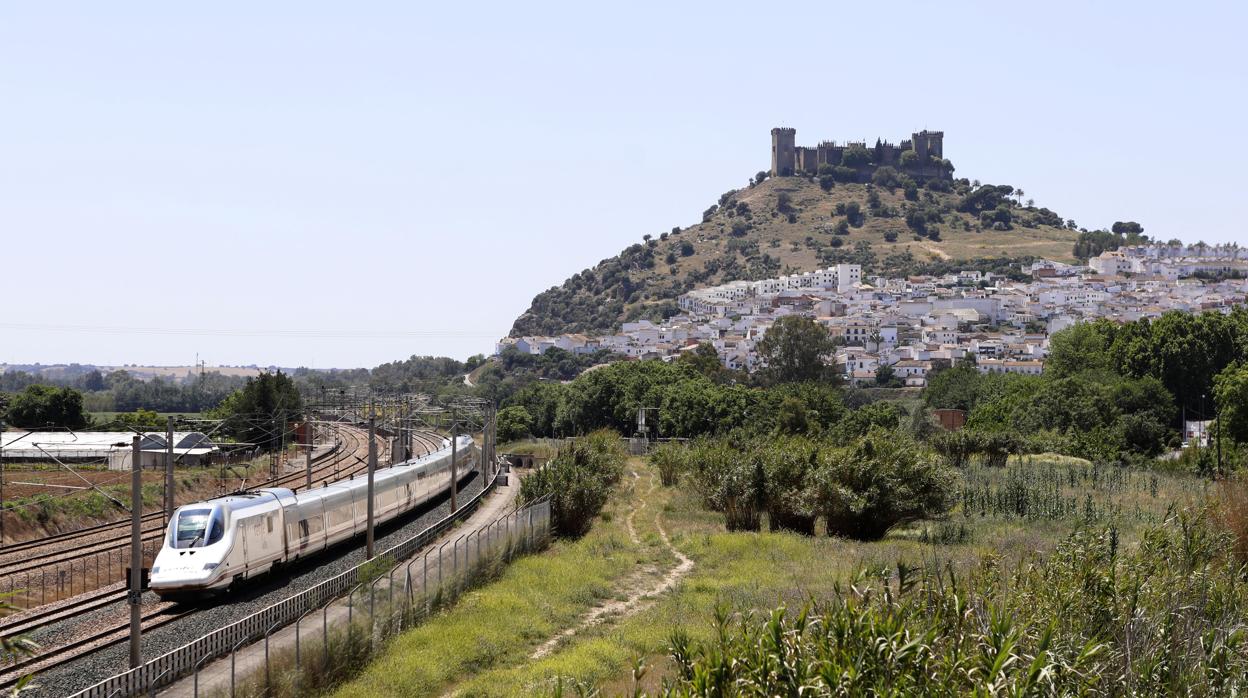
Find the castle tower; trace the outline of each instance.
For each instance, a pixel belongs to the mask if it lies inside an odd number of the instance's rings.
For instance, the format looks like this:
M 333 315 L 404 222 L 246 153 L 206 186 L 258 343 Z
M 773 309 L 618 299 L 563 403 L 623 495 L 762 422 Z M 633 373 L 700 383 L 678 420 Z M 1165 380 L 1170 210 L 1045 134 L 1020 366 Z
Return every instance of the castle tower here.
M 913 149 L 919 159 L 919 162 L 926 162 L 928 157 L 929 149 L 929 143 L 926 130 L 912 134 Z
M 771 129 L 771 176 L 791 176 L 795 170 L 795 129 L 779 127 Z
M 929 155 L 939 158 L 943 158 L 943 131 L 931 131 L 923 130 L 913 134 L 913 144 L 914 150 L 919 157 L 921 161 L 926 161 Z

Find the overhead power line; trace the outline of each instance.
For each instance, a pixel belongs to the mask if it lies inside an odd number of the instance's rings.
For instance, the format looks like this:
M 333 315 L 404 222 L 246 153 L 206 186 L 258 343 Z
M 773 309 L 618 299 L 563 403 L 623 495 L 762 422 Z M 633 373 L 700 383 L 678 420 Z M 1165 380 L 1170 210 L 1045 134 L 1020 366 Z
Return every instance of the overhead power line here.
M 38 323 L 6 323 L 0 323 L 0 328 L 15 330 L 44 331 L 90 334 L 127 335 L 167 335 L 200 336 L 317 338 L 363 339 L 462 337 L 474 338 L 479 337 L 497 338 L 499 333 L 477 330 L 437 329 L 398 331 L 382 331 L 371 329 L 280 329 L 272 328 L 256 329 L 234 328 L 187 328 L 58 324 Z

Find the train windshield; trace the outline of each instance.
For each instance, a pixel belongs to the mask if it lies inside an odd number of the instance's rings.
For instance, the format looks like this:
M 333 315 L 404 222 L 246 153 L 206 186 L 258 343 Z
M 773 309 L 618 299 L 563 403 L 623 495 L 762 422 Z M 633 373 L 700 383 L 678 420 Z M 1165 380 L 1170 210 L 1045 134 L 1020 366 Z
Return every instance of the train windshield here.
M 178 513 L 175 528 L 171 535 L 172 547 L 179 549 L 202 547 L 216 542 L 222 538 L 224 531 L 224 526 L 219 507 L 212 509 L 195 509 L 183 510 Z

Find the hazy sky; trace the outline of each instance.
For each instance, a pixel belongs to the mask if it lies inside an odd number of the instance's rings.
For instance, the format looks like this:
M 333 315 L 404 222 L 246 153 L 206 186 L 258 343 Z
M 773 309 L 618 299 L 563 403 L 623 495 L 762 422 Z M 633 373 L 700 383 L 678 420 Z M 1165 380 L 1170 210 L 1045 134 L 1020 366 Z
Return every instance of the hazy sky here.
M 197 353 L 209 362 L 365 367 L 415 354 L 487 354 L 537 292 L 651 234 L 696 222 L 705 207 L 767 165 L 770 127 L 797 127 L 799 143 L 882 137 L 896 141 L 922 127 L 945 130 L 945 152 L 962 176 L 1023 187 L 1031 198 L 1088 228 L 1134 218 L 1160 238 L 1248 242 L 1242 222 L 1248 142 L 1244 133 L 1246 9 L 1234 3 L 832 3 L 445 3 L 13 2 L 0 4 L 0 362 L 191 363 Z

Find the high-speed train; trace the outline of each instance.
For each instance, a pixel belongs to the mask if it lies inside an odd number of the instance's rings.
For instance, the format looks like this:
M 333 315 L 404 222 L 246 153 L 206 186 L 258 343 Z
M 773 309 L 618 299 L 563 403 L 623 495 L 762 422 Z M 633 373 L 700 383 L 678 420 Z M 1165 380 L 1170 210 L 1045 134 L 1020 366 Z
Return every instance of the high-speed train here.
M 367 476 L 356 477 L 296 494 L 287 488 L 264 488 L 179 507 L 174 513 L 150 574 L 150 588 L 163 598 L 184 600 L 206 597 L 225 590 L 234 583 L 263 574 L 279 564 L 311 556 L 365 531 L 367 524 Z M 431 454 L 374 472 L 374 523 L 386 522 L 449 490 L 452 453 L 451 440 L 444 439 L 441 448 Z M 455 451 L 461 478 L 475 465 L 479 454 L 470 436 L 458 436 Z

